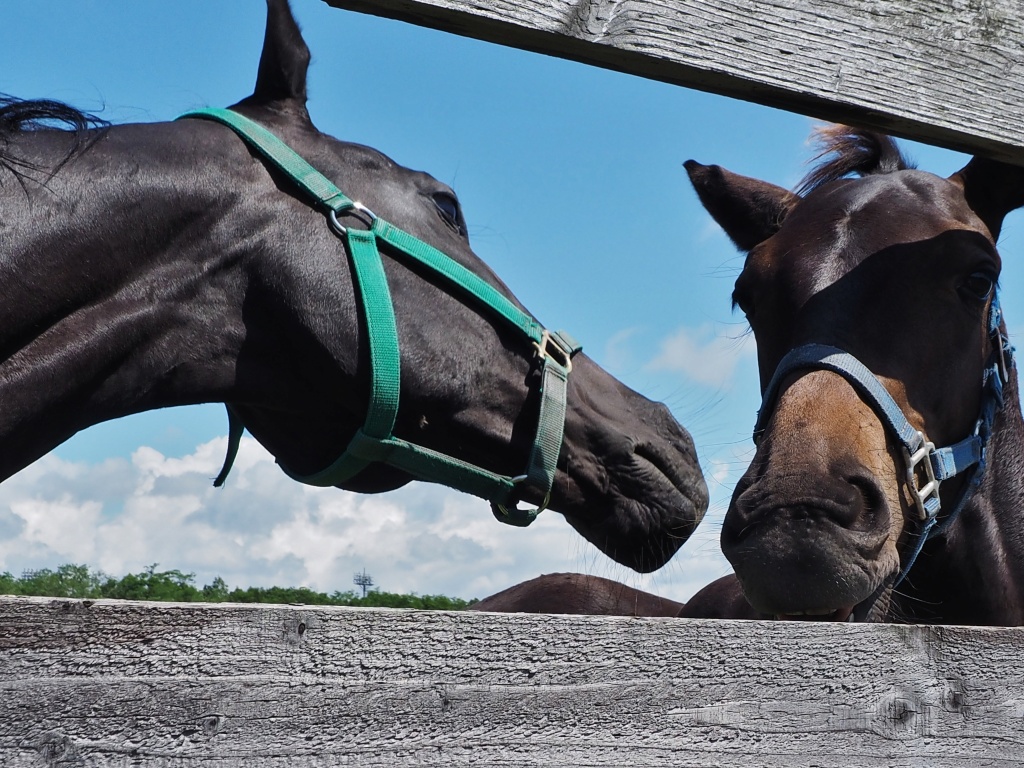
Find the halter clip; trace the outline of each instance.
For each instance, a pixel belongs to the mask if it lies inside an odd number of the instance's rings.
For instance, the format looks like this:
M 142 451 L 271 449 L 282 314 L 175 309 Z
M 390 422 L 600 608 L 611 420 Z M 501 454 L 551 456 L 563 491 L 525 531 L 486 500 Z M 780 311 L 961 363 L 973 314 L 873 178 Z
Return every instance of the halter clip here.
M 544 329 L 540 342 L 533 343 L 537 356 L 539 360 L 551 359 L 565 369 L 567 375 L 572 369 L 572 357 L 581 347 L 573 340 L 564 336 L 564 332 L 553 333 Z
M 907 483 L 917 508 L 920 520 L 924 521 L 937 514 L 941 505 L 939 493 L 940 482 L 935 475 L 931 457 L 935 449 L 935 443 L 925 440 L 923 433 L 918 431 L 917 436 L 921 444 L 912 454 L 908 448 L 904 447 L 903 452 L 906 465 L 906 475 Z M 923 479 L 923 484 L 919 483 Z

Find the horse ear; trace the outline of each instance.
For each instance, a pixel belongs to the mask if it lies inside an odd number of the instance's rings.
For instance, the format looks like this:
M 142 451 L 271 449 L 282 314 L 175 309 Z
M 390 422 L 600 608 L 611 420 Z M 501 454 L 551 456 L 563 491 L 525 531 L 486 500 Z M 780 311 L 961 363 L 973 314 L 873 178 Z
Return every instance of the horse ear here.
M 310 54 L 290 8 L 288 0 L 267 0 L 268 12 L 264 43 L 253 96 L 248 100 L 264 103 L 290 101 L 305 113 L 307 72 L 310 60 Z
M 1003 219 L 1007 213 L 1024 205 L 1024 168 L 981 157 L 975 157 L 962 169 L 949 177 L 949 181 L 961 187 L 968 205 L 987 226 L 994 241 L 998 240 Z
M 738 248 L 748 251 L 777 232 L 789 211 L 800 198 L 782 187 L 733 173 L 718 166 L 706 166 L 689 159 L 684 165 L 701 202 Z

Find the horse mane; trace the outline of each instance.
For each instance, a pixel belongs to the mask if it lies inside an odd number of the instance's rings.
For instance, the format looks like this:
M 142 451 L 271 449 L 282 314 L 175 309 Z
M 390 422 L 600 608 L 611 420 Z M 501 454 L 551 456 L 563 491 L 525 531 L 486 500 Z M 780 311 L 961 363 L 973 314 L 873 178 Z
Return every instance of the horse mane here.
M 72 142 L 67 152 L 52 171 L 56 171 L 73 157 L 89 146 L 88 131 L 94 128 L 106 128 L 110 124 L 106 121 L 58 101 L 46 99 L 28 100 L 0 94 L 0 167 L 8 169 L 20 177 L 24 171 L 37 170 L 35 165 L 15 156 L 9 147 L 12 137 L 28 131 L 39 130 L 63 130 L 72 135 Z
M 829 125 L 814 129 L 813 140 L 819 151 L 811 162 L 822 161 L 806 175 L 797 188 L 797 194 L 802 196 L 826 183 L 844 178 L 852 174 L 859 176 L 889 173 L 916 167 L 904 155 L 891 137 L 877 132 L 840 125 Z

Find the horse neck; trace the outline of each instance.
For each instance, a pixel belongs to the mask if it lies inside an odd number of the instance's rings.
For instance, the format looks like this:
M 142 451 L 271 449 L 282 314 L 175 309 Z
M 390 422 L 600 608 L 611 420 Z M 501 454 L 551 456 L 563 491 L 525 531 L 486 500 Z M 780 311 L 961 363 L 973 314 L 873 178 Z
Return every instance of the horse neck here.
M 55 172 L 29 171 L 20 179 L 0 167 L 0 287 L 0 480 L 8 477 L 80 429 L 103 420 L 158 407 L 215 399 L 231 385 L 232 367 L 242 335 L 238 250 L 223 231 L 230 199 L 212 186 L 195 182 L 195 150 L 162 125 L 114 127 Z M 36 131 L 13 137 L 13 150 L 40 168 L 54 167 L 66 151 L 68 137 L 60 132 Z
M 1024 421 L 1021 414 L 1017 376 L 1014 369 L 1006 388 L 1004 404 L 996 416 L 987 454 L 987 465 L 982 483 L 947 534 L 929 542 L 901 590 L 900 606 L 907 619 L 946 623 L 1024 625 L 1024 519 L 1020 516 L 1024 508 Z

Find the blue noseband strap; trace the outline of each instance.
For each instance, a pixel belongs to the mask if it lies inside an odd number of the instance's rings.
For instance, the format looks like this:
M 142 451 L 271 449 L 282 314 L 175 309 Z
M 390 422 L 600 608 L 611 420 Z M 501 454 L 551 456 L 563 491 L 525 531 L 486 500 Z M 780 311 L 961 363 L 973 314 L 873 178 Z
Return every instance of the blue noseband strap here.
M 980 483 L 984 473 L 987 446 L 996 412 L 1003 402 L 1003 387 L 1008 378 L 1013 349 L 1001 328 L 1002 313 L 997 296 L 993 296 L 989 312 L 989 333 L 992 350 L 983 374 L 981 407 L 973 433 L 953 445 L 937 448 L 918 430 L 911 425 L 902 410 L 872 371 L 852 355 L 839 348 L 822 344 L 808 344 L 795 348 L 783 357 L 765 390 L 754 431 L 754 442 L 758 443 L 774 410 L 782 382 L 797 370 L 826 370 L 841 375 L 873 410 L 903 449 L 907 482 L 917 507 L 922 527 L 913 549 L 894 584 L 898 585 L 906 576 L 927 540 L 947 531 Z M 942 507 L 939 492 L 940 482 L 962 474 L 967 478 L 966 485 L 941 524 L 937 521 Z

